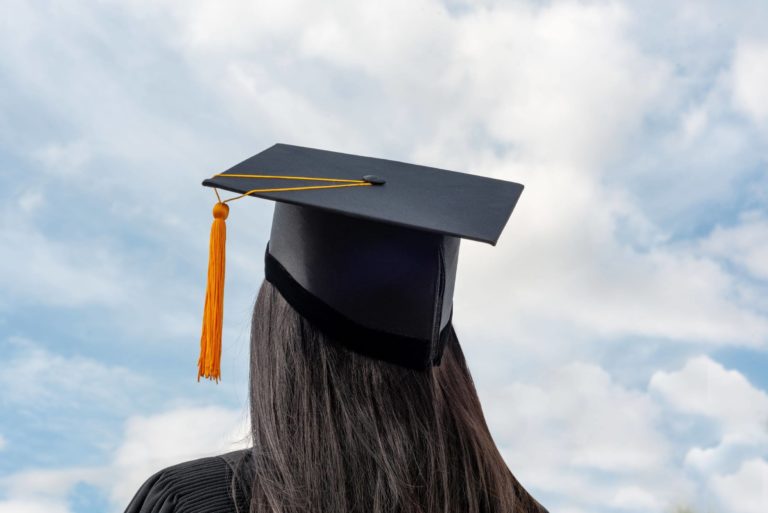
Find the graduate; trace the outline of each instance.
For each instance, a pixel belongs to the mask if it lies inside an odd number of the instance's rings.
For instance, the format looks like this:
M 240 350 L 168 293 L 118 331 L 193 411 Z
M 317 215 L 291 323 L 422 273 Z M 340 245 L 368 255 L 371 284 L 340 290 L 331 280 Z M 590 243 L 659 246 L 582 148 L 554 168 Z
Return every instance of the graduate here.
M 232 199 L 254 197 L 276 201 L 270 238 L 264 253 L 265 278 L 260 288 L 252 316 L 250 368 L 250 410 L 253 448 L 171 466 L 148 478 L 127 508 L 127 513 L 230 513 L 547 513 L 512 475 L 493 441 L 453 325 L 453 294 L 461 238 L 495 244 L 522 192 L 520 184 L 422 166 L 282 144 L 278 144 L 203 182 L 216 190 L 220 201 L 215 204 L 198 378 L 220 379 L 226 220 Z M 237 219 L 246 219 L 246 204 L 237 204 Z

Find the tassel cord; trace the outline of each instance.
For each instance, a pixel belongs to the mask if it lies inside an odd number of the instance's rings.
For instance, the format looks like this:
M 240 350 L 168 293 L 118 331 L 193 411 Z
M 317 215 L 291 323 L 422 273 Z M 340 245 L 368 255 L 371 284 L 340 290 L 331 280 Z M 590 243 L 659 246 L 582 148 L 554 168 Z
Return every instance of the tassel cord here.
M 222 200 L 217 189 L 213 188 L 218 201 L 213 208 L 213 220 L 210 236 L 209 259 L 206 290 L 200 346 L 200 355 L 198 361 L 198 382 L 201 377 L 219 382 L 221 378 L 221 364 L 225 270 L 226 220 L 230 211 L 227 203 L 253 194 L 260 193 L 338 188 L 375 185 L 371 182 L 366 180 L 287 176 L 267 175 L 246 175 L 223 174 L 215 176 L 237 178 L 264 178 L 332 182 L 336 182 L 331 185 L 316 185 L 288 187 L 253 189 L 234 197 Z

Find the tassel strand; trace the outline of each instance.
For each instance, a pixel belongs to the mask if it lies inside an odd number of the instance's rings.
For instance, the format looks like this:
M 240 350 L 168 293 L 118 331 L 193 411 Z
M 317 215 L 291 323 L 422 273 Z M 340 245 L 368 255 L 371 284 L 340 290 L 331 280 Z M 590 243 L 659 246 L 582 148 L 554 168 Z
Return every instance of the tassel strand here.
M 226 221 L 230 208 L 223 202 L 214 204 L 213 211 L 214 218 L 211 229 L 209 259 L 206 294 L 200 348 L 200 356 L 198 362 L 198 381 L 202 377 L 219 382 L 221 375 L 220 364 L 222 343 L 225 266 Z

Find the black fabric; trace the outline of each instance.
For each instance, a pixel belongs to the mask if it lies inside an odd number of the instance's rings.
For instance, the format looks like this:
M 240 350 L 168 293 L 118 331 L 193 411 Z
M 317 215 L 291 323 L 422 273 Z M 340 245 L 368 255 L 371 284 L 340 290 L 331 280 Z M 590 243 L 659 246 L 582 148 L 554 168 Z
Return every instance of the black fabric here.
M 300 301 L 299 293 L 291 293 L 290 285 L 280 291 L 292 297 L 297 309 L 316 324 L 324 326 L 360 352 L 413 368 L 427 368 L 439 351 L 440 335 L 451 318 L 453 284 L 456 274 L 460 239 L 371 221 L 297 205 L 276 204 L 268 251 L 302 291 L 302 296 L 313 296 L 334 318 L 326 321 L 317 313 L 321 308 L 309 308 L 310 300 Z M 375 344 L 385 346 L 381 348 L 365 348 L 361 346 Z M 348 329 L 340 329 L 345 324 L 351 325 Z
M 253 195 L 270 200 L 311 207 L 375 221 L 495 244 L 522 192 L 523 184 L 407 163 L 282 144 L 277 144 L 232 167 L 220 176 L 203 181 L 203 185 L 241 193 L 254 189 L 269 187 L 295 187 L 299 185 L 323 185 L 317 182 L 300 182 L 287 180 L 240 178 L 227 178 L 226 174 L 256 174 L 302 176 L 325 178 L 362 179 L 364 175 L 376 175 L 386 181 L 383 185 L 329 189 L 259 193 Z
M 236 511 L 247 513 L 249 509 L 252 460 L 250 450 L 242 450 L 214 457 L 203 458 L 178 464 L 159 471 L 148 479 L 139 489 L 124 513 L 232 513 Z
M 438 341 L 435 345 L 429 340 L 406 337 L 369 329 L 344 316 L 304 289 L 270 253 L 268 245 L 265 255 L 265 278 L 274 285 L 285 299 L 297 312 L 336 342 L 351 350 L 363 355 L 414 369 L 420 370 L 440 364 L 448 333 L 452 328 L 450 318 L 438 336 Z

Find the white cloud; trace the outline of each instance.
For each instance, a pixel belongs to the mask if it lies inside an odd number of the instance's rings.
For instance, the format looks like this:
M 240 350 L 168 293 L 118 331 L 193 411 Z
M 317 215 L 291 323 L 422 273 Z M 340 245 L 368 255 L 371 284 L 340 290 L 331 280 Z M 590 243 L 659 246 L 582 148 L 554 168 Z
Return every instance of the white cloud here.
M 644 217 L 640 209 L 618 191 L 606 190 L 575 171 L 556 167 L 513 164 L 498 161 L 484 169 L 496 169 L 495 175 L 518 180 L 527 186 L 498 246 L 493 249 L 476 244 L 463 244 L 456 294 L 456 319 L 474 333 L 519 344 L 534 352 L 549 351 L 549 356 L 566 358 L 591 352 L 595 339 L 634 337 L 660 338 L 695 344 L 740 344 L 759 347 L 768 343 L 768 321 L 747 302 L 738 302 L 738 281 L 714 259 L 664 241 L 668 236 Z M 629 229 L 630 239 L 617 237 Z M 591 341 L 586 348 L 578 344 L 584 339 Z
M 101 469 L 90 467 L 68 467 L 59 469 L 35 469 L 22 471 L 0 479 L 0 487 L 11 500 L 28 501 L 32 504 L 37 502 L 48 501 L 54 504 L 59 503 L 65 504 L 67 495 L 77 483 L 98 480 L 101 474 Z
M 746 114 L 756 122 L 761 123 L 768 122 L 768 99 L 765 93 L 768 88 L 768 41 L 762 40 L 742 40 L 737 46 L 734 58 L 731 78 L 733 90 L 733 100 L 737 108 Z
M 147 326 L 152 326 L 152 335 L 158 337 L 198 336 L 199 309 L 204 293 L 204 280 L 177 280 L 168 262 L 169 249 L 152 246 L 138 247 L 106 229 L 97 234 L 92 233 L 83 238 L 41 229 L 32 216 L 25 218 L 15 213 L 20 209 L 28 213 L 44 210 L 38 217 L 46 219 L 53 213 L 47 208 L 44 192 L 27 191 L 18 198 L 17 204 L 4 207 L 0 220 L 0 272 L 0 311 L 11 311 L 26 308 L 50 307 L 65 312 L 80 309 L 82 315 L 107 316 L 123 335 L 131 334 L 143 342 L 147 337 Z M 201 230 L 200 237 L 185 242 L 200 245 L 199 260 L 201 267 L 205 262 L 204 246 L 206 235 Z M 185 231 L 187 227 L 172 230 L 166 244 L 172 248 L 174 238 Z M 135 255 L 158 250 L 157 255 L 144 262 Z M 251 266 L 253 261 L 251 256 L 247 261 Z M 238 258 L 232 257 L 233 267 Z
M 7 444 L 7 441 L 5 437 L 1 434 L 0 435 L 0 451 L 2 451 L 6 448 Z
M 643 391 L 633 391 L 615 383 L 604 370 L 592 364 L 570 364 L 555 369 L 535 383 L 514 383 L 502 388 L 482 391 L 483 403 L 490 427 L 511 469 L 522 483 L 531 490 L 543 493 L 553 501 L 548 507 L 558 512 L 561 506 L 581 507 L 588 511 L 609 504 L 626 509 L 643 509 L 653 502 L 654 508 L 645 511 L 661 511 L 662 507 L 688 492 L 690 484 L 671 473 L 669 444 L 657 429 L 660 420 L 658 407 Z M 602 478 L 607 472 L 613 477 L 613 484 L 609 487 L 601 487 Z M 652 497 L 645 489 L 654 489 Z
M 698 106 L 683 114 L 681 130 L 681 141 L 683 145 L 689 145 L 702 135 L 706 129 L 709 121 L 709 113 L 705 106 Z
M 667 70 L 663 61 L 647 58 L 626 36 L 627 12 L 621 4 L 589 5 L 572 2 L 560 2 L 545 6 L 518 5 L 492 10 L 479 9 L 460 23 L 458 59 L 453 70 L 457 87 L 468 87 L 465 106 L 474 120 L 484 119 L 491 136 L 516 146 L 522 155 L 534 160 L 578 166 L 584 175 L 595 171 L 621 149 L 626 139 L 640 124 L 644 114 L 665 82 Z M 635 80 L 635 76 L 644 76 L 642 83 Z
M 191 407 L 175 409 L 155 415 L 131 417 L 127 422 L 123 441 L 116 451 L 110 469 L 110 481 L 101 483 L 108 488 L 111 499 L 116 506 L 126 506 L 143 481 L 162 468 L 180 462 L 248 447 L 250 437 L 247 417 L 241 412 L 218 407 Z
M 54 174 L 70 177 L 80 173 L 91 158 L 91 152 L 87 144 L 82 141 L 76 141 L 64 143 L 52 143 L 48 144 L 34 152 L 34 156 L 41 162 L 48 171 Z
M 727 369 L 707 356 L 700 356 L 690 360 L 679 370 L 671 372 L 657 371 L 650 381 L 649 390 L 677 414 L 694 415 L 709 419 L 714 424 L 716 440 L 714 444 L 710 440 L 703 441 L 709 445 L 704 447 L 695 445 L 695 438 L 688 441 L 692 446 L 687 450 L 684 460 L 685 466 L 704 476 L 709 476 L 732 469 L 748 459 L 761 454 L 768 441 L 768 393 L 756 388 L 739 372 Z
M 98 487 L 109 497 L 115 512 L 123 511 L 142 483 L 157 471 L 167 466 L 189 460 L 239 449 L 249 446 L 249 436 L 247 416 L 240 412 L 218 407 L 189 407 L 170 410 L 155 415 L 130 417 L 126 422 L 122 440 L 108 463 L 102 466 L 82 467 L 69 467 L 57 469 L 33 469 L 15 473 L 0 479 L 0 489 L 8 498 L 0 503 L 0 513 L 36 513 L 40 511 L 67 512 L 67 496 L 77 483 L 86 483 Z
M 225 8 L 206 2 L 161 2 L 133 4 L 135 15 L 145 20 L 150 9 L 152 26 L 170 36 L 198 77 L 230 107 L 229 112 L 245 129 L 262 133 L 265 123 L 278 136 L 334 145 L 339 149 L 381 152 L 389 147 L 403 148 L 399 155 L 462 166 L 466 156 L 490 149 L 496 144 L 513 145 L 524 155 L 562 163 L 599 164 L 622 146 L 625 138 L 639 128 L 645 112 L 662 91 L 670 67 L 662 60 L 647 57 L 626 34 L 631 15 L 621 4 L 596 5 L 568 2 L 534 6 L 518 3 L 466 10 L 453 15 L 438 1 L 364 3 L 342 0 L 331 4 L 281 3 L 280 7 L 233 1 Z
M 703 251 L 716 257 L 735 264 L 756 278 L 768 281 L 768 219 L 758 211 L 749 211 L 741 214 L 738 224 L 731 226 L 717 226 L 701 244 Z
M 645 513 L 652 511 L 664 511 L 666 505 L 661 501 L 652 493 L 648 490 L 635 486 L 627 486 L 617 490 L 610 503 L 611 506 L 621 510 L 638 511 Z
M 0 500 L 0 513 L 71 513 L 65 502 L 37 499 L 22 499 L 20 500 Z
M 701 508 L 712 495 L 734 497 L 742 493 L 744 505 L 760 494 L 750 493 L 748 482 L 757 493 L 754 482 L 760 474 L 753 463 L 744 468 L 745 463 L 761 455 L 768 441 L 768 394 L 754 387 L 739 372 L 727 370 L 709 357 L 691 358 L 682 368 L 671 372 L 659 371 L 650 379 L 647 390 L 633 390 L 616 383 L 603 369 L 591 364 L 571 364 L 555 368 L 532 382 L 518 382 L 482 392 L 483 405 L 493 434 L 512 470 L 526 487 L 547 497 L 550 509 L 559 510 L 561 505 L 594 512 L 607 505 L 618 510 L 653 512 L 666 512 L 679 503 Z M 704 416 L 720 427 L 714 434 L 717 443 L 710 447 L 695 447 L 698 435 L 689 435 L 687 441 L 691 446 L 680 460 L 669 432 L 689 424 L 685 419 L 691 415 Z M 605 475 L 611 475 L 611 486 L 603 486 Z M 711 440 L 713 435 L 705 433 L 702 440 Z
M 41 191 L 37 190 L 28 190 L 21 194 L 18 199 L 17 204 L 25 214 L 29 214 L 39 209 L 45 203 L 45 198 Z
M 685 467 L 693 470 L 704 476 L 731 469 L 738 465 L 746 459 L 753 457 L 761 452 L 761 448 L 768 444 L 768 427 L 763 431 L 758 430 L 741 431 L 737 430 L 725 432 L 715 445 L 704 447 L 695 446 L 690 448 L 685 455 L 684 462 Z
M 9 349 L 14 349 L 0 370 L 0 388 L 4 389 L 0 404 L 13 405 L 25 405 L 29 408 L 71 407 L 75 410 L 82 408 L 82 404 L 99 404 L 126 410 L 132 398 L 148 385 L 148 380 L 135 372 L 124 367 L 107 365 L 92 359 L 80 356 L 66 357 L 49 351 L 40 345 L 24 339 L 14 338 L 7 341 Z
M 768 394 L 752 386 L 746 378 L 738 371 L 728 370 L 707 356 L 699 356 L 688 361 L 682 369 L 671 372 L 659 371 L 654 374 L 650 382 L 650 390 L 658 394 L 670 405 L 678 411 L 685 413 L 705 416 L 715 420 L 727 429 L 735 430 L 762 431 L 768 424 Z
M 121 301 L 125 287 L 125 279 L 120 272 L 120 266 L 115 257 L 96 241 L 76 243 L 49 238 L 15 216 L 4 216 L 4 222 L 0 223 L 0 260 L 5 263 L 0 269 L 0 281 L 3 291 L 0 301 L 11 303 L 11 296 L 16 300 L 31 300 L 36 303 L 64 307 L 80 306 L 86 304 L 114 305 Z
M 713 479 L 712 485 L 724 508 L 730 513 L 764 513 L 768 499 L 768 462 L 761 459 L 754 459 L 745 462 L 735 474 L 718 476 Z

